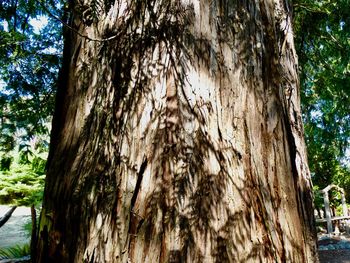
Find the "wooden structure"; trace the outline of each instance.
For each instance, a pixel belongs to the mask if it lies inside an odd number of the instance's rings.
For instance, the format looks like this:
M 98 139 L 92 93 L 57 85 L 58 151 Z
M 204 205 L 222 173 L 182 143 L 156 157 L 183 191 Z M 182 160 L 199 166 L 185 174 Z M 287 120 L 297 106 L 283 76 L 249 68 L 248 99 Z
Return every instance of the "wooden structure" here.
M 344 189 L 336 185 L 332 184 L 321 190 L 322 195 L 323 193 L 325 212 L 325 219 L 318 219 L 315 221 L 320 222 L 327 222 L 327 230 L 328 234 L 332 233 L 333 231 L 332 221 L 339 220 L 346 220 L 350 218 L 349 214 L 348 216 L 348 211 L 345 198 L 345 194 Z M 329 201 L 329 196 L 328 192 L 332 189 L 336 189 L 341 194 L 341 198 L 343 214 L 342 216 L 334 217 L 331 216 L 331 213 Z M 349 227 L 347 223 L 346 226 L 346 230 L 349 234 Z

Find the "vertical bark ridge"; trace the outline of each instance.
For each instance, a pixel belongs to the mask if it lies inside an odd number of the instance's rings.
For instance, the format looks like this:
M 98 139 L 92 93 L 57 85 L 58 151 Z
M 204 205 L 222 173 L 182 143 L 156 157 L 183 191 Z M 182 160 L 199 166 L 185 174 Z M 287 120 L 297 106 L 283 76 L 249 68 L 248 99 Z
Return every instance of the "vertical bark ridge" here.
M 89 37 L 72 37 L 68 79 L 59 100 L 63 103 L 62 116 L 55 118 L 52 142 L 57 143 L 50 154 L 46 192 L 41 219 L 37 263 L 48 259 L 53 262 L 312 262 L 315 258 L 315 244 L 309 233 L 313 228 L 309 193 L 311 185 L 306 163 L 300 118 L 296 61 L 289 25 L 290 19 L 283 1 L 256 0 L 252 1 L 166 0 L 135 1 L 127 0 L 96 2 L 94 7 L 87 0 L 76 2 L 72 15 L 74 27 Z M 110 41 L 91 41 L 112 37 Z

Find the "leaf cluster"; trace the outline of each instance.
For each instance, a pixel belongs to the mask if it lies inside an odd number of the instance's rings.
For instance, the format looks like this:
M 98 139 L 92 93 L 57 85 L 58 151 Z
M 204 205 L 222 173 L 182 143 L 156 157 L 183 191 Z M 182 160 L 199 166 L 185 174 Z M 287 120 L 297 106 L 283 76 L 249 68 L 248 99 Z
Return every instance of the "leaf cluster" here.
M 53 111 L 57 80 L 62 54 L 62 25 L 54 17 L 63 17 L 63 1 L 57 0 L 19 0 L 15 1 L 5 0 L 0 2 L 0 149 L 0 203 L 14 203 L 20 205 L 29 205 L 38 203 L 42 199 L 46 158 L 46 154 L 48 150 L 48 136 L 51 129 L 49 125 Z
M 36 135 L 29 145 L 20 145 L 13 151 L 3 154 L 0 153 L 0 203 L 9 204 L 23 205 L 27 206 L 40 203 L 42 199 L 44 185 L 46 160 L 48 151 L 47 146 L 41 146 L 43 140 L 47 140 L 47 137 L 42 139 Z
M 26 256 L 30 255 L 30 248 L 29 244 L 24 244 L 26 245 L 17 245 L 13 247 L 7 248 L 0 248 L 0 260 L 5 259 L 17 259 L 22 258 Z
M 293 4 L 294 10 L 294 23 L 296 47 L 299 57 L 300 69 L 302 106 L 310 169 L 313 175 L 313 183 L 323 188 L 331 183 L 336 183 L 345 188 L 348 194 L 350 191 L 350 184 L 348 178 L 350 172 L 347 157 L 347 151 L 350 141 L 350 35 L 350 0 L 342 0 L 338 1 L 324 0 L 313 1 L 309 0 L 294 0 Z
M 17 144 L 25 144 L 36 135 L 49 133 L 48 124 L 53 112 L 54 96 L 56 88 L 56 81 L 61 61 L 62 46 L 61 25 L 54 19 L 46 14 L 44 6 L 51 7 L 53 13 L 57 13 L 61 4 L 59 1 L 48 1 L 42 2 L 34 0 L 24 0 L 12 1 L 6 0 L 1 2 L 0 7 L 0 119 L 0 151 L 7 152 L 13 150 Z
M 4 204 L 14 203 L 18 205 L 23 205 L 27 206 L 32 204 L 36 204 L 42 200 L 43 190 L 45 175 L 33 172 L 32 167 L 28 165 L 23 165 L 14 169 L 9 172 L 0 172 L 0 203 L 6 203 Z

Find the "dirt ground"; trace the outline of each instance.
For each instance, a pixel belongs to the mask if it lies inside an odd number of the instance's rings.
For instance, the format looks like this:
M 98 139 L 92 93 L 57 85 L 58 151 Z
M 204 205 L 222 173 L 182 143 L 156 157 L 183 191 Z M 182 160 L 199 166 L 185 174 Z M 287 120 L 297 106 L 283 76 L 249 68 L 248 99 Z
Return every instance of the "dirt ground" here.
M 350 250 L 330 250 L 326 251 L 319 251 L 319 253 L 320 263 L 350 263 Z
M 0 248 L 12 247 L 18 245 L 23 245 L 30 242 L 29 232 L 24 227 L 27 223 L 31 221 L 31 215 L 30 208 L 24 207 L 17 207 L 9 220 L 5 225 L 0 228 Z M 0 218 L 10 209 L 10 206 L 6 206 L 0 205 Z
M 340 249 L 336 250 L 327 250 L 319 251 L 319 255 L 320 263 L 350 263 L 350 250 L 348 249 Z M 318 244 L 321 245 L 335 244 L 339 242 L 340 238 L 338 237 L 334 237 L 332 238 L 318 241 Z M 350 236 L 346 235 L 345 238 L 350 241 Z

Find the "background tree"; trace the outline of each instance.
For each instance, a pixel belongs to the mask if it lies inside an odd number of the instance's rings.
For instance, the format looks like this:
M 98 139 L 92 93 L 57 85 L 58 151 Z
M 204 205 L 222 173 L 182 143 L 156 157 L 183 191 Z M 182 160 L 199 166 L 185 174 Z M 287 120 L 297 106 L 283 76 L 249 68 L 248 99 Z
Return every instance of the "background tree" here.
M 60 79 L 54 118 L 43 207 L 40 224 L 36 262 L 257 262 L 316 262 L 311 186 L 305 152 L 299 103 L 299 87 L 289 8 L 283 1 L 206 1 L 134 0 L 130 1 L 71 1 L 69 27 L 66 32 L 63 66 Z
M 1 146 L 3 152 L 7 152 L 13 149 L 15 145 L 15 136 L 16 132 L 21 139 L 24 148 L 34 135 L 48 134 L 48 129 L 47 124 L 52 114 L 52 106 L 54 95 L 56 77 L 60 63 L 61 49 L 62 42 L 60 40 L 61 36 L 60 31 L 61 26 L 57 21 L 53 21 L 51 17 L 44 16 L 45 12 L 41 4 L 37 1 L 2 1 L 0 8 L 0 42 L 1 50 L 0 54 L 1 87 L 0 99 L 1 107 Z M 49 1 L 46 5 L 50 7 Z
M 50 8 L 54 14 L 61 16 L 56 7 L 61 4 L 57 1 L 38 2 L 33 0 L 25 1 L 4 1 L 0 3 L 0 118 L 0 203 L 14 203 L 18 205 L 29 205 L 40 202 L 40 196 L 43 190 L 43 177 L 48 148 L 48 142 L 51 118 L 53 110 L 54 93 L 56 89 L 56 81 L 61 58 L 61 24 L 46 15 Z
M 42 199 L 45 167 L 48 149 L 48 142 L 55 90 L 58 71 L 61 61 L 62 38 L 61 29 L 61 24 L 47 16 L 48 12 L 61 18 L 60 12 L 62 3 L 58 1 L 15 0 L 17 1 L 3 0 L 0 4 L 0 204 L 6 204 L 31 206 L 32 216 L 32 245 L 36 244 L 35 238 L 36 228 L 36 212 L 34 207 L 41 204 Z M 11 214 L 2 221 L 4 224 Z
M 350 184 L 349 155 L 345 152 L 349 150 L 350 136 L 350 66 L 350 49 L 349 45 L 350 29 L 350 4 L 348 0 L 334 1 L 320 1 L 296 0 L 294 4 L 294 22 L 296 30 L 296 44 L 301 70 L 301 88 L 303 116 L 305 125 L 305 130 L 309 161 L 313 182 L 321 190 L 329 184 L 334 183 L 345 188 L 349 201 L 350 195 Z

